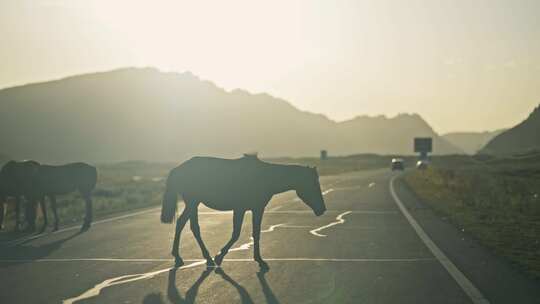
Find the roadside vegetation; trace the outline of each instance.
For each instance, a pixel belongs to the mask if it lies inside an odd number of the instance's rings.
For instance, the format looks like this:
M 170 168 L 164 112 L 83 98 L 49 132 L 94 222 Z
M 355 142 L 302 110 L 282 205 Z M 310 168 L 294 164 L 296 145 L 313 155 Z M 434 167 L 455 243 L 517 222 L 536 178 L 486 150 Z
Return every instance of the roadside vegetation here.
M 540 155 L 522 155 L 517 157 L 499 158 L 484 156 L 469 157 L 459 156 L 434 158 L 432 167 L 424 171 L 415 171 L 405 176 L 406 183 L 416 192 L 417 196 L 442 216 L 447 218 L 458 227 L 500 255 L 519 265 L 536 278 L 540 278 Z

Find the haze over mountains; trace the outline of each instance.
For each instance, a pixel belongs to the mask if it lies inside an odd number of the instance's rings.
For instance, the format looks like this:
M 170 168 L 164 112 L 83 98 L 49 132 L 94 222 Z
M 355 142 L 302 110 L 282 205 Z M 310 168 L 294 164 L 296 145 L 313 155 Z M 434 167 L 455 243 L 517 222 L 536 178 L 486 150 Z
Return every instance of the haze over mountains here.
M 480 132 L 455 132 L 444 134 L 443 133 L 442 137 L 449 142 L 462 150 L 468 154 L 476 154 L 480 150 L 492 139 L 496 136 L 505 131 L 505 128 L 500 130 Z
M 235 157 L 244 152 L 258 152 L 265 157 L 284 156 L 317 156 L 320 149 L 327 149 L 331 155 L 340 155 L 361 153 L 412 154 L 412 139 L 416 136 L 432 136 L 435 150 L 438 154 L 461 153 L 461 150 L 436 134 L 420 116 L 415 114 L 401 114 L 393 118 L 360 116 L 345 122 L 335 122 L 322 115 L 301 111 L 284 100 L 265 94 L 253 94 L 240 90 L 228 92 L 207 81 L 203 81 L 190 73 L 164 73 L 154 69 L 125 68 L 108 72 L 88 74 L 43 83 L 33 84 L 0 90 L 0 137 L 2 141 L 0 152 L 21 159 L 34 159 L 45 162 L 87 161 L 150 160 L 180 160 L 196 155 L 209 155 Z
M 540 104 L 533 111 L 525 120 L 516 126 L 500 134 L 491 140 L 480 152 L 482 153 L 503 155 L 521 153 L 536 152 L 540 152 Z

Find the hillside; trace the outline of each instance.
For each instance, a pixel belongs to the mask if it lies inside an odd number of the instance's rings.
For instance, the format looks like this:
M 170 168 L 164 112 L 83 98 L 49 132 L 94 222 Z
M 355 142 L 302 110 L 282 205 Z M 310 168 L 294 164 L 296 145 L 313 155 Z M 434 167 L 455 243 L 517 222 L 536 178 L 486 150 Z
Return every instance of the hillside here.
M 540 151 L 540 105 L 533 110 L 533 111 L 528 118 L 516 126 L 502 133 L 491 140 L 481 151 L 481 153 L 502 155 L 507 154 L 529 153 L 535 151 Z
M 450 143 L 459 148 L 468 154 L 475 154 L 481 149 L 493 138 L 506 130 L 494 130 L 496 131 L 476 132 L 458 132 L 448 133 L 441 136 Z
M 317 155 L 320 148 L 328 149 L 332 155 L 357 153 L 412 154 L 412 137 L 417 136 L 433 136 L 435 151 L 441 154 L 461 152 L 457 148 L 440 138 L 420 116 L 404 114 L 392 118 L 380 117 L 359 117 L 339 124 L 319 114 L 300 111 L 284 100 L 265 94 L 253 94 L 240 90 L 228 92 L 207 81 L 203 81 L 190 73 L 164 73 L 154 69 L 125 68 L 113 71 L 75 76 L 59 80 L 22 86 L 0 90 L 0 136 L 3 140 L 3 152 L 19 159 L 34 159 L 46 162 L 60 162 L 78 160 L 96 162 L 126 160 L 181 160 L 194 155 L 238 156 L 242 152 L 257 151 L 266 157 Z

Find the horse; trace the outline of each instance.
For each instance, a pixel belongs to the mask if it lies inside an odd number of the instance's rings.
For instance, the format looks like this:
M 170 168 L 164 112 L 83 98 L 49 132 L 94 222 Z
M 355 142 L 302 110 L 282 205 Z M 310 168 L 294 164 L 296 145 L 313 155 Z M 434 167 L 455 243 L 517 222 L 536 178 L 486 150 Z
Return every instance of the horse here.
M 77 190 L 82 196 L 85 202 L 85 217 L 81 230 L 86 230 L 90 228 L 92 220 L 92 204 L 91 193 L 95 188 L 97 181 L 97 169 L 89 164 L 78 162 L 58 166 L 46 165 L 40 165 L 36 173 L 32 182 L 33 187 L 30 195 L 34 201 L 40 201 L 44 206 L 45 198 L 48 196 L 55 219 L 54 230 L 58 230 L 58 226 L 59 222 L 57 212 L 56 199 L 56 195 L 67 194 Z M 47 225 L 47 216 L 45 208 L 43 208 L 44 223 L 43 230 Z
M 259 244 L 262 220 L 265 208 L 273 195 L 291 190 L 295 190 L 300 199 L 313 210 L 316 216 L 322 215 L 326 209 L 320 186 L 316 168 L 294 165 L 275 164 L 264 162 L 253 156 L 245 156 L 238 159 L 225 159 L 209 157 L 194 157 L 171 170 L 166 181 L 166 188 L 163 197 L 161 213 L 161 223 L 171 223 L 176 213 L 177 207 L 178 195 L 182 196 L 185 204 L 185 208 L 176 223 L 176 229 L 171 253 L 175 259 L 175 266 L 179 267 L 184 264 L 179 251 L 180 234 L 188 219 L 193 234 L 209 267 L 221 264 L 226 254 L 239 237 L 244 216 L 247 211 L 252 211 L 252 235 L 254 243 L 254 259 L 262 270 L 268 270 L 269 266 L 261 257 Z M 231 238 L 215 257 L 215 263 L 210 255 L 201 237 L 198 221 L 198 205 L 201 203 L 214 210 L 227 211 L 233 210 L 233 230 Z
M 23 195 L 27 200 L 32 190 L 32 181 L 40 165 L 38 162 L 30 160 L 18 162 L 13 160 L 6 163 L 0 170 L 0 230 L 2 227 L 5 213 L 4 208 L 7 197 L 11 197 L 15 198 L 15 219 L 16 221 L 15 230 L 19 230 L 20 226 L 20 207 Z M 31 210 L 31 207 L 27 205 L 26 212 L 26 219 L 29 220 L 35 212 Z M 29 229 L 32 230 L 32 223 L 29 223 Z M 42 210 L 45 208 L 44 203 L 41 203 Z

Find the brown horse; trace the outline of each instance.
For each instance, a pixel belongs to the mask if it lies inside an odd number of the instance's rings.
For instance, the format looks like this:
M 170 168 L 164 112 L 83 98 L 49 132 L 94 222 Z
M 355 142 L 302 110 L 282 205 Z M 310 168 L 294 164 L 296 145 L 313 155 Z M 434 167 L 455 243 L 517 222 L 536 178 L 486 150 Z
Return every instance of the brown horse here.
M 261 257 L 259 244 L 262 218 L 266 206 L 273 195 L 290 190 L 295 190 L 297 194 L 314 212 L 318 216 L 322 215 L 326 209 L 322 195 L 316 169 L 294 165 L 282 165 L 266 163 L 252 156 L 233 160 L 205 157 L 195 157 L 183 163 L 171 171 L 167 179 L 161 215 L 161 221 L 165 223 L 171 223 L 176 213 L 178 194 L 184 198 L 185 207 L 176 224 L 176 231 L 173 243 L 172 252 L 177 267 L 184 265 L 179 253 L 180 234 L 188 219 L 193 233 L 209 266 L 213 266 L 214 262 L 201 238 L 197 210 L 199 203 L 216 210 L 233 210 L 233 232 L 230 240 L 215 258 L 215 264 L 220 265 L 229 250 L 239 237 L 244 216 L 247 210 L 252 211 L 252 234 L 254 242 L 254 260 L 258 262 L 261 269 L 266 271 L 269 267 Z
M 91 193 L 95 188 L 97 180 L 97 172 L 96 168 L 88 164 L 87 163 L 72 163 L 58 166 L 44 165 L 40 165 L 32 181 L 33 187 L 30 195 L 32 200 L 39 201 L 44 205 L 45 195 L 49 198 L 55 219 L 54 230 L 57 230 L 59 221 L 57 213 L 56 200 L 57 195 L 67 194 L 76 191 L 80 193 L 85 201 L 85 207 L 86 211 L 82 230 L 86 230 L 90 227 L 92 220 L 92 206 Z M 44 223 L 43 230 L 47 224 L 47 213 L 43 207 Z
M 37 162 L 29 160 L 20 162 L 12 161 L 7 162 L 0 170 L 0 228 L 2 228 L 5 213 L 4 209 L 4 205 L 8 197 L 13 197 L 15 200 L 15 222 L 16 220 L 15 230 L 20 229 L 20 207 L 24 196 L 27 200 L 32 190 L 32 181 L 38 171 L 40 164 Z M 26 217 L 27 221 L 31 218 L 34 213 L 27 204 L 26 213 Z M 43 201 L 40 206 L 43 210 L 45 207 Z M 29 228 L 32 229 L 32 224 L 29 222 Z

